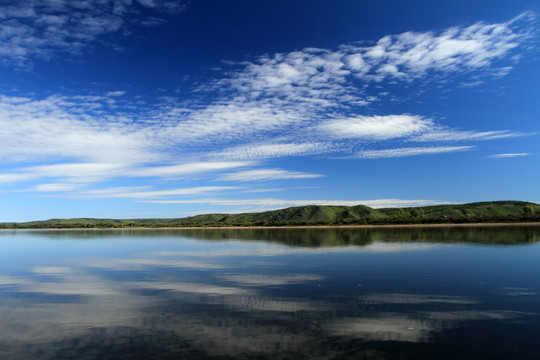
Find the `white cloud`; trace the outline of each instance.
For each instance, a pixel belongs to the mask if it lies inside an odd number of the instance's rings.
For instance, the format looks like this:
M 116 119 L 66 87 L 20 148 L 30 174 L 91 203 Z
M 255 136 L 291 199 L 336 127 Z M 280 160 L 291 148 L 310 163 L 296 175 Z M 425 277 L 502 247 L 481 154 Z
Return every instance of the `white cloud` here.
M 228 170 L 234 168 L 251 166 L 255 164 L 254 162 L 244 161 L 225 161 L 219 162 L 201 162 L 162 166 L 150 166 L 135 170 L 129 171 L 128 175 L 132 176 L 153 177 L 175 177 L 192 174 L 198 174 L 206 172 L 214 172 L 224 170 Z
M 56 192 L 74 190 L 86 184 L 99 182 L 116 178 L 132 178 L 149 177 L 169 179 L 175 179 L 179 177 L 194 176 L 199 176 L 204 173 L 217 172 L 254 165 L 254 162 L 206 162 L 190 163 L 162 166 L 154 166 L 114 163 L 69 163 L 45 165 L 23 168 L 11 173 L 7 172 L 0 175 L 0 184 L 8 184 L 53 178 L 62 180 L 56 183 L 36 185 L 29 190 L 33 191 Z
M 99 177 L 97 178 L 117 176 L 119 172 L 125 169 L 120 167 L 115 163 L 65 163 L 61 164 L 45 165 L 27 168 L 25 170 L 38 176 L 43 177 L 59 177 L 88 178 Z
M 40 184 L 35 186 L 30 189 L 30 191 L 43 192 L 63 192 L 72 191 L 77 189 L 81 186 L 78 184 L 56 183 L 52 183 L 48 184 Z
M 410 140 L 420 142 L 430 142 L 443 141 L 447 142 L 460 141 L 474 141 L 493 140 L 531 135 L 531 133 L 512 132 L 507 130 L 491 131 L 463 131 L 439 128 L 434 127 L 428 132 L 411 137 Z
M 125 95 L 125 91 L 111 91 L 106 93 L 106 96 L 112 97 L 116 97 Z
M 473 70 L 490 65 L 495 60 L 507 54 L 529 35 L 525 32 L 521 33 L 515 30 L 515 26 L 522 21 L 530 21 L 532 13 L 524 13 L 508 22 L 493 24 L 477 23 L 467 27 L 453 27 L 439 34 L 406 32 L 398 35 L 383 37 L 374 47 L 363 47 L 349 48 L 349 51 L 356 52 L 355 63 L 361 63 L 360 59 L 373 69 L 371 73 L 366 73 L 365 66 L 362 66 L 358 76 L 379 81 L 383 80 L 387 77 L 395 77 L 414 78 L 422 76 L 429 71 L 456 72 Z
M 62 164 L 56 164 L 22 168 L 17 170 L 16 172 L 0 174 L 0 183 L 11 183 L 32 181 L 44 178 L 59 178 L 66 182 L 72 183 L 68 184 L 47 184 L 33 188 L 38 191 L 53 191 L 52 188 L 54 188 L 74 186 L 73 183 L 88 183 L 101 181 L 122 175 L 127 168 L 125 165 L 113 163 L 64 163 Z
M 332 120 L 322 124 L 319 128 L 324 132 L 326 132 L 335 137 L 340 138 L 356 138 L 370 140 L 385 140 L 406 137 L 423 132 L 433 127 L 432 121 L 419 116 L 407 115 L 388 115 L 386 116 L 358 116 L 353 118 Z
M 104 97 L 71 97 L 52 96 L 41 100 L 3 97 L 0 101 L 0 129 L 8 141 L 0 146 L 0 158 L 18 161 L 35 156 L 66 157 L 95 162 L 120 162 L 163 161 L 165 154 L 173 148 L 192 151 L 198 146 L 211 144 L 225 149 L 222 158 L 251 159 L 327 152 L 333 147 L 326 137 L 328 133 L 341 138 L 383 140 L 411 137 L 416 141 L 463 140 L 473 137 L 486 139 L 513 136 L 511 132 L 468 133 L 436 128 L 432 121 L 419 115 L 392 115 L 380 116 L 350 115 L 350 108 L 378 101 L 354 84 L 354 79 L 359 77 L 367 83 L 396 77 L 410 79 L 425 75 L 426 71 L 438 71 L 440 76 L 448 76 L 456 72 L 483 68 L 489 70 L 490 61 L 507 55 L 527 37 L 516 30 L 517 19 L 498 24 L 478 24 L 468 27 L 458 27 L 439 33 L 408 33 L 384 37 L 372 46 L 342 46 L 335 50 L 307 48 L 297 51 L 260 57 L 254 61 L 242 63 L 226 77 L 201 87 L 201 91 L 219 89 L 223 95 L 206 104 L 197 104 L 190 108 L 167 104 L 159 111 L 150 111 L 137 108 L 131 113 L 116 113 L 106 106 L 111 101 L 117 101 L 124 91 L 111 91 Z M 106 11 L 120 18 L 130 15 L 129 7 L 119 1 L 101 6 L 91 2 L 81 2 L 77 8 L 94 9 L 80 21 L 91 25 L 88 36 L 114 31 L 115 27 L 98 15 Z M 31 1 L 18 7 L 16 20 L 23 16 L 51 23 L 64 23 L 69 5 L 62 3 L 59 14 L 47 14 L 48 8 Z M 251 144 L 239 146 L 233 142 L 250 137 Z M 169 3 L 154 1 L 154 5 L 165 11 Z M 13 27 L 12 32 L 22 31 L 23 27 Z M 28 32 L 36 30 L 28 24 Z M 219 157 L 220 150 L 211 155 Z
M 272 98 L 257 102 L 234 99 L 224 104 L 218 103 L 209 105 L 202 109 L 196 111 L 192 111 L 183 118 L 174 117 L 169 127 L 163 130 L 166 136 L 172 138 L 177 142 L 182 143 L 202 142 L 206 143 L 218 141 L 222 143 L 233 140 L 243 139 L 247 136 L 282 131 L 288 127 L 300 125 L 305 119 L 306 115 L 298 110 L 290 108 L 283 104 L 272 105 Z
M 506 158 L 521 157 L 528 156 L 531 154 L 529 153 L 502 153 L 500 154 L 496 154 L 488 156 L 491 158 Z
M 36 179 L 40 177 L 36 175 L 28 173 L 2 173 L 4 174 L 0 174 L 0 184 L 10 184 L 19 182 L 23 182 Z
M 227 191 L 239 189 L 239 187 L 225 186 L 202 186 L 200 187 L 196 187 L 160 190 L 149 190 L 144 187 L 124 187 L 106 188 L 95 190 L 86 190 L 77 192 L 77 196 L 81 197 L 98 198 L 130 198 L 134 199 L 147 198 L 158 198 L 168 196 L 187 196 L 198 195 L 223 191 Z
M 447 204 L 446 202 L 435 200 L 415 200 L 393 199 L 357 200 L 335 200 L 313 199 L 297 200 L 268 198 L 246 199 L 201 198 L 197 199 L 177 200 L 144 200 L 141 202 L 146 202 L 160 204 L 201 204 L 221 206 L 250 207 L 258 207 L 257 211 L 266 210 L 271 210 L 286 207 L 312 205 L 338 205 L 349 206 L 364 205 L 376 208 L 399 207 L 408 207 Z
M 98 100 L 93 101 L 52 96 L 41 100 L 35 100 L 27 98 L 0 96 L 0 130 L 4 139 L 0 144 L 0 160 L 13 162 L 39 158 L 52 157 L 56 159 L 81 159 L 92 162 L 109 162 L 128 163 L 155 160 L 162 156 L 156 150 L 156 144 L 153 140 L 153 129 L 137 124 L 126 126 L 124 117 L 108 115 L 99 109 L 104 105 Z
M 306 173 L 302 172 L 295 171 L 291 171 L 279 169 L 257 169 L 253 170 L 240 171 L 235 173 L 227 174 L 221 177 L 222 180 L 231 181 L 266 181 L 270 180 L 291 179 L 299 179 L 316 178 L 321 177 L 324 175 Z
M 478 23 L 467 27 L 455 27 L 442 32 L 408 33 L 385 36 L 372 46 L 360 46 L 344 45 L 335 50 L 307 48 L 293 52 L 262 56 L 252 61 L 239 64 L 236 71 L 230 72 L 229 76 L 206 86 L 201 86 L 201 91 L 219 91 L 227 96 L 190 115 L 188 119 L 178 124 L 177 129 L 178 136 L 188 139 L 206 137 L 212 138 L 239 139 L 246 136 L 259 136 L 265 139 L 283 136 L 283 129 L 294 136 L 294 143 L 314 143 L 313 139 L 323 138 L 328 134 L 342 138 L 358 138 L 381 140 L 419 136 L 418 141 L 434 141 L 441 131 L 451 132 L 454 137 L 472 137 L 475 133 L 466 134 L 457 132 L 452 129 L 443 129 L 431 120 L 418 115 L 391 115 L 383 116 L 349 115 L 358 111 L 358 107 L 378 101 L 376 97 L 370 96 L 368 87 L 359 87 L 355 81 L 359 79 L 366 85 L 374 82 L 389 81 L 409 81 L 426 76 L 434 71 L 439 81 L 451 81 L 451 76 L 473 70 L 478 81 L 493 74 L 492 62 L 508 55 L 528 38 L 527 32 L 520 32 L 519 20 L 527 21 L 529 14 L 525 12 L 521 17 L 503 23 L 493 24 Z M 477 133 L 478 137 L 489 138 L 488 134 Z M 248 149 L 246 157 L 252 156 Z
M 243 70 L 238 72 L 231 79 L 225 79 L 218 83 L 219 86 L 228 85 L 252 99 L 271 95 L 283 101 L 301 103 L 305 106 L 316 103 L 325 107 L 338 105 L 339 100 L 345 97 L 355 100 L 365 100 L 361 91 L 350 87 L 347 81 L 351 76 L 360 78 L 365 81 L 379 81 L 398 78 L 411 79 L 423 76 L 429 71 L 437 71 L 443 74 L 474 70 L 487 67 L 496 59 L 508 54 L 523 41 L 527 38 L 528 34 L 518 32 L 515 25 L 522 20 L 526 21 L 532 14 L 524 13 L 519 17 L 504 23 L 492 24 L 477 23 L 468 27 L 454 27 L 438 34 L 432 32 L 420 33 L 407 32 L 402 34 L 382 37 L 374 46 L 359 46 L 343 45 L 336 51 L 309 48 L 289 53 L 280 53 L 273 56 L 265 56 L 247 64 Z
M 345 60 L 347 65 L 354 71 L 361 74 L 366 73 L 371 70 L 371 65 L 370 65 L 365 61 L 363 56 L 360 54 L 352 54 L 354 55 L 350 55 L 346 56 Z
M 453 147 L 422 147 L 400 148 L 391 149 L 375 150 L 366 150 L 362 151 L 357 155 L 359 158 L 370 159 L 402 157 L 422 155 L 431 154 L 435 154 L 455 152 L 466 151 L 474 149 L 472 146 L 455 146 Z
M 375 208 L 383 208 L 404 207 L 408 207 L 427 206 L 434 205 L 449 204 L 445 201 L 433 200 L 418 200 L 396 199 L 377 199 L 375 200 L 367 200 L 361 203 L 361 204 Z
M 244 122 L 232 113 L 218 115 L 228 120 L 217 121 L 217 129 L 213 128 L 215 118 L 203 119 L 208 108 L 197 114 L 194 110 L 186 111 L 173 106 L 164 111 L 134 114 L 113 112 L 107 109 L 108 98 L 95 96 L 62 97 L 54 96 L 39 100 L 20 97 L 1 96 L 0 101 L 0 131 L 4 136 L 0 146 L 0 159 L 5 163 L 27 162 L 37 160 L 54 163 L 40 166 L 15 168 L 0 174 L 0 183 L 11 183 L 36 180 L 42 178 L 54 178 L 56 183 L 89 183 L 124 177 L 158 177 L 171 179 L 184 176 L 217 173 L 232 169 L 258 165 L 251 159 L 260 159 L 321 154 L 345 151 L 354 147 L 357 140 L 384 140 L 399 139 L 424 142 L 437 141 L 489 140 L 527 135 L 508 131 L 473 132 L 452 130 L 435 126 L 431 120 L 415 115 L 359 116 L 348 119 L 325 120 L 321 125 L 306 129 L 288 128 L 277 119 L 282 115 L 265 117 L 266 110 Z M 322 175 L 276 169 L 250 169 L 242 172 L 216 176 L 224 180 L 251 181 L 321 177 Z M 359 157 L 369 158 L 449 152 L 470 149 L 466 147 L 427 147 L 419 148 L 363 151 Z M 255 138 L 258 131 L 267 140 L 229 147 L 234 138 Z M 187 161 L 182 163 L 171 162 L 180 152 Z M 349 142 L 332 143 L 329 134 Z M 289 141 L 285 141 L 283 131 L 286 127 Z M 46 186 L 33 189 L 53 189 Z M 148 164 L 163 164 L 156 167 Z M 209 147 L 214 151 L 205 152 Z M 292 119 L 294 115 L 286 114 Z
M 275 158 L 293 156 L 302 156 L 319 154 L 331 151 L 333 146 L 331 144 L 320 142 L 313 142 L 311 143 L 282 143 L 260 144 L 250 144 L 227 148 L 220 152 L 210 154 L 210 158 L 219 158 L 245 160 L 271 158 Z

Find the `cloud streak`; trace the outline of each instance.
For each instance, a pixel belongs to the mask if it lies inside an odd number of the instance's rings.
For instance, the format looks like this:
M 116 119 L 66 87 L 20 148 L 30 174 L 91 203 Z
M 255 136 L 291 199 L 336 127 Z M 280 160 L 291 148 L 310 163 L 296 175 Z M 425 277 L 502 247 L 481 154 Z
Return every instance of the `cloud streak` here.
M 523 157 L 528 156 L 531 154 L 529 153 L 500 153 L 502 154 L 498 154 L 490 155 L 489 158 L 506 158 Z
M 495 140 L 525 136 L 534 135 L 529 133 L 515 132 L 506 130 L 492 131 L 462 131 L 443 128 L 434 127 L 422 134 L 411 137 L 410 141 L 423 142 L 447 142 L 470 141 L 478 141 Z
M 222 180 L 231 181 L 267 181 L 271 180 L 292 179 L 301 179 L 318 178 L 323 176 L 318 174 L 313 174 L 295 171 L 290 171 L 279 169 L 259 169 L 257 170 L 250 170 L 242 171 L 234 173 L 227 174 L 222 177 Z
M 375 150 L 369 150 L 361 151 L 357 156 L 363 159 L 371 159 L 390 158 L 403 157 L 424 155 L 433 154 L 451 153 L 455 152 L 468 151 L 473 149 L 475 147 L 469 146 L 455 146 L 451 147 L 422 147 L 400 148 L 391 149 Z
M 248 144 L 224 149 L 223 151 L 210 154 L 210 158 L 224 159 L 247 160 L 285 157 L 292 156 L 305 156 L 322 154 L 334 151 L 337 151 L 334 145 L 322 142 L 300 143 L 291 143 L 277 142 L 279 143 L 261 144 Z
M 251 206 L 258 206 L 260 209 L 271 210 L 278 208 L 294 206 L 315 205 L 340 205 L 349 206 L 364 205 L 376 208 L 426 206 L 430 205 L 447 204 L 448 202 L 433 200 L 418 200 L 396 199 L 354 200 L 336 200 L 314 199 L 306 199 L 302 200 L 290 199 L 266 198 L 250 199 L 236 199 L 214 198 L 201 198 L 197 199 L 173 200 L 141 200 L 144 202 L 163 204 L 202 204 L 222 206 L 246 207 Z
M 132 198 L 136 199 L 145 198 L 158 198 L 168 196 L 190 196 L 218 192 L 228 190 L 235 190 L 239 187 L 221 186 L 205 186 L 201 187 L 181 188 L 176 189 L 156 190 L 147 190 L 142 187 L 135 187 L 131 188 L 127 187 L 121 188 L 107 188 L 95 190 L 78 191 L 78 195 L 83 197 L 98 198 Z
M 408 137 L 415 134 L 424 132 L 433 127 L 432 122 L 419 116 L 405 115 L 390 115 L 386 116 L 358 116 L 354 118 L 332 120 L 320 126 L 321 130 L 328 133 L 332 136 L 339 138 L 352 138 L 370 140 L 386 140 L 398 138 Z
M 53 164 L 22 168 L 14 172 L 7 172 L 0 175 L 0 184 L 22 182 L 44 179 L 58 179 L 68 183 L 86 183 L 99 182 L 119 177 L 128 178 L 153 178 L 174 179 L 192 176 L 201 176 L 202 174 L 247 167 L 255 165 L 255 162 L 237 161 L 224 161 L 222 162 L 201 162 L 180 164 L 161 166 L 151 166 L 147 164 L 113 163 L 94 163 L 90 162 L 70 163 Z

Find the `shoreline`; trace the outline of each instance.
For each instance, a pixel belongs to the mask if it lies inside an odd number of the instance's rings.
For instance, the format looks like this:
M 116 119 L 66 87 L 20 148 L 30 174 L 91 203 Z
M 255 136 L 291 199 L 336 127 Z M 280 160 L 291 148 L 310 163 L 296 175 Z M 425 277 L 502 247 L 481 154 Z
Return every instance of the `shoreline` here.
M 460 228 L 471 227 L 502 227 L 525 226 L 540 226 L 540 222 L 498 222 L 496 223 L 447 223 L 425 224 L 382 224 L 334 225 L 295 225 L 273 226 L 195 226 L 173 227 L 81 227 L 45 228 L 1 228 L 0 231 L 11 231 L 15 230 L 34 231 L 67 231 L 74 230 L 78 231 L 85 230 L 108 230 L 112 231 L 117 230 L 248 230 L 253 229 L 257 230 L 262 229 L 353 229 L 402 228 L 449 228 L 456 227 Z

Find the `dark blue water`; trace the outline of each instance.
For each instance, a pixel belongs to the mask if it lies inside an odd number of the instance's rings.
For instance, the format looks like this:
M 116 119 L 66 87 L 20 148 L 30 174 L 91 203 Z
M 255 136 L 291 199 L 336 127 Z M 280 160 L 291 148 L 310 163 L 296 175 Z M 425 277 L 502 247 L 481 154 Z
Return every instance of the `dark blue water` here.
M 524 227 L 482 227 L 426 229 L 207 230 L 15 231 L 0 231 L 0 359 L 540 359 L 540 236 L 540 227 Z

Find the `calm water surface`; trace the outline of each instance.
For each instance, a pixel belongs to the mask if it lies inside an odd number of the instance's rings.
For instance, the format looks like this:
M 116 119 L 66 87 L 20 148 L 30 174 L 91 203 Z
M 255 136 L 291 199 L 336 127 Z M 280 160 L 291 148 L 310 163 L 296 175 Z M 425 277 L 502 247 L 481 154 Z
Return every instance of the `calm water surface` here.
M 430 359 L 539 359 L 540 353 L 540 227 L 410 229 L 199 230 L 29 231 L 0 231 L 0 359 Z

